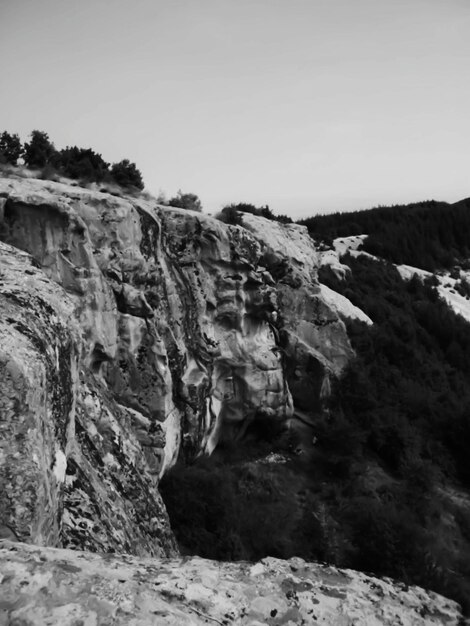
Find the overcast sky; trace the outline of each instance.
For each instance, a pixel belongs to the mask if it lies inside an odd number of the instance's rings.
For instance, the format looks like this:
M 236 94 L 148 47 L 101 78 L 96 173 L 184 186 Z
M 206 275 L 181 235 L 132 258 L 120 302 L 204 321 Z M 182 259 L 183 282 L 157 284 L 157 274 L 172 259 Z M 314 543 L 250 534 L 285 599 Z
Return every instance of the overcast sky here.
M 242 201 L 269 205 L 274 211 L 298 217 L 317 213 L 433 198 L 453 201 L 470 195 L 470 0 L 0 0 L 0 128 L 19 133 L 24 140 L 32 129 L 46 130 L 58 148 L 73 144 L 96 149 L 108 162 L 127 158 L 136 162 L 150 191 L 174 194 L 179 188 L 198 194 L 209 213 L 226 203 Z

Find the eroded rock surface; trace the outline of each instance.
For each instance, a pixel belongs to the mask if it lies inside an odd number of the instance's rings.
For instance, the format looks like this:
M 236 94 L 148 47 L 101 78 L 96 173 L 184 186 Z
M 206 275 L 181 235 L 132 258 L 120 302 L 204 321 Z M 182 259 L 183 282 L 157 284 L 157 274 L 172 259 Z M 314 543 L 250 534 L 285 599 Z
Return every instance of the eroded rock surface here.
M 34 474 L 40 464 L 44 483 L 36 498 L 51 508 L 47 529 L 35 529 L 33 513 L 23 522 L 18 502 L 12 494 L 18 512 L 5 514 L 4 523 L 23 540 L 58 545 L 68 545 L 102 551 L 119 550 L 137 554 L 161 554 L 174 549 L 157 490 L 158 479 L 182 452 L 188 459 L 212 451 L 220 440 L 239 440 L 256 420 L 288 421 L 296 407 L 303 412 L 321 411 L 328 399 L 330 378 L 339 374 L 352 354 L 344 325 L 335 309 L 324 300 L 317 278 L 318 254 L 304 226 L 283 225 L 250 215 L 243 216 L 243 227 L 227 225 L 205 214 L 160 206 L 146 195 L 120 197 L 71 185 L 33 179 L 4 179 L 0 181 L 0 239 L 15 248 L 1 248 L 11 267 L 19 260 L 8 288 L 18 292 L 21 302 L 12 313 L 12 294 L 3 297 L 1 314 L 16 334 L 5 344 L 18 361 L 23 343 L 30 352 L 19 364 L 24 383 L 6 383 L 14 414 L 4 436 L 6 449 L 25 432 L 37 454 L 44 448 L 40 463 L 32 452 L 28 461 Z M 29 474 L 19 457 L 8 456 L 3 463 L 4 472 Z M 43 290 L 48 309 L 31 297 L 35 289 Z M 24 280 L 24 264 L 33 269 L 29 282 Z M 12 320 L 28 316 L 20 329 Z M 30 395 L 33 408 L 21 405 Z M 18 477 L 18 493 L 25 478 Z M 32 255 L 29 260 L 18 248 Z
M 5 180 L 0 183 L 0 195 L 3 199 L 2 239 L 31 253 L 50 278 L 62 285 L 67 292 L 76 295 L 76 311 L 84 339 L 83 363 L 100 377 L 119 403 L 131 410 L 149 461 L 160 475 L 175 460 L 182 441 L 188 455 L 210 452 L 220 438 L 239 437 L 257 416 L 283 420 L 292 414 L 293 401 L 311 407 L 317 405 L 330 376 L 339 373 L 352 353 L 345 330 L 335 311 L 322 300 L 316 275 L 319 258 L 305 228 L 295 225 L 282 225 L 252 216 L 244 216 L 244 228 L 229 226 L 202 214 L 159 206 L 152 200 L 112 195 L 51 182 L 32 180 Z
M 143 555 L 169 556 L 177 553 L 167 514 L 144 451 L 133 427 L 133 413 L 116 403 L 106 386 L 83 366 L 86 347 L 81 330 L 78 297 L 65 292 L 61 286 L 48 278 L 28 254 L 0 242 L 0 535 L 42 545 L 62 545 L 105 552 L 122 551 Z
M 0 541 L 0 623 L 39 626 L 54 624 L 69 626 L 78 624 L 99 626 L 107 624 L 133 626 L 194 626 L 212 623 L 225 625 L 276 626 L 312 625 L 345 626 L 356 624 L 406 626 L 456 625 L 464 623 L 458 605 L 434 593 L 365 575 L 354 571 L 308 563 L 296 558 L 285 561 L 269 558 L 255 564 L 215 562 L 199 558 L 160 560 L 143 559 L 127 556 L 101 556 L 88 553 L 37 547 Z

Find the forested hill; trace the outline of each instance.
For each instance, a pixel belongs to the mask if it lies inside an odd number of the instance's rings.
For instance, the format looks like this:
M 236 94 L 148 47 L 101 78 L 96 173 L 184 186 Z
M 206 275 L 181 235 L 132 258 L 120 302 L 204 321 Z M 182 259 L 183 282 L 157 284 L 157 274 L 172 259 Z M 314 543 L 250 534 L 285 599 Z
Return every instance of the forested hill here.
M 337 237 L 364 234 L 369 235 L 364 244 L 363 250 L 398 264 L 406 264 L 432 271 L 438 269 L 450 268 L 470 258 L 470 197 L 453 204 L 431 200 L 414 204 L 390 206 L 358 211 L 315 216 L 299 222 L 307 226 L 312 237 L 318 240 L 330 240 Z

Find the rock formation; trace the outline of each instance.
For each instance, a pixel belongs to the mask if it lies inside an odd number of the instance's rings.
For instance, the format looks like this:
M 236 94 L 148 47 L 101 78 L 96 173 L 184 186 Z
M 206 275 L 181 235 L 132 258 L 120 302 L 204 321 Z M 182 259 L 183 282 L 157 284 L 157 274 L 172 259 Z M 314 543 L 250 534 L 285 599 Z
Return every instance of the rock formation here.
M 220 440 L 237 439 L 259 418 L 282 422 L 292 416 L 294 404 L 301 410 L 320 410 L 328 391 L 329 378 L 339 373 L 352 353 L 342 320 L 322 297 L 317 278 L 318 256 L 304 226 L 282 225 L 253 216 L 244 216 L 244 227 L 230 226 L 204 214 L 160 206 L 147 197 L 116 196 L 71 185 L 31 179 L 3 179 L 0 184 L 0 237 L 7 245 L 2 245 L 2 325 L 1 362 L 9 403 L 4 409 L 9 426 L 3 434 L 2 474 L 7 484 L 14 474 L 18 483 L 0 521 L 24 540 L 42 544 L 72 546 L 102 551 L 119 550 L 137 554 L 173 554 L 174 546 L 156 486 L 160 476 L 182 452 L 188 458 L 211 452 Z M 31 454 L 13 452 L 25 437 Z
M 330 626 L 345 626 L 355 624 L 417 626 L 447 625 L 455 626 L 464 623 L 457 604 L 431 592 L 386 580 L 377 579 L 358 572 L 309 563 L 297 558 L 286 561 L 267 558 L 256 564 L 215 562 L 199 558 L 162 560 L 83 553 L 0 542 L 0 623 L 19 624 L 23 626 L 69 625 L 196 626 L 205 624 L 264 626 L 286 626 L 322 624 Z
M 339 375 L 352 354 L 342 318 L 364 315 L 347 300 L 321 288 L 317 280 L 318 254 L 304 227 L 283 225 L 250 215 L 243 216 L 243 226 L 229 226 L 207 215 L 161 206 L 148 196 L 120 196 L 67 184 L 16 178 L 0 180 L 0 538 L 0 624 L 200 624 L 210 621 L 221 624 L 351 623 L 416 624 L 458 623 L 457 605 L 416 588 L 409 590 L 356 573 L 306 564 L 300 559 L 284 562 L 268 559 L 257 565 L 217 563 L 197 559 L 181 560 L 158 489 L 159 478 L 182 454 L 188 459 L 211 453 L 221 440 L 243 442 L 244 433 L 259 419 L 283 423 L 297 410 L 303 416 L 323 410 L 328 399 L 330 378 Z M 172 557 L 168 560 L 138 560 L 134 557 Z M 37 546 L 73 548 L 79 552 Z M 129 556 L 111 557 L 108 553 L 124 553 Z

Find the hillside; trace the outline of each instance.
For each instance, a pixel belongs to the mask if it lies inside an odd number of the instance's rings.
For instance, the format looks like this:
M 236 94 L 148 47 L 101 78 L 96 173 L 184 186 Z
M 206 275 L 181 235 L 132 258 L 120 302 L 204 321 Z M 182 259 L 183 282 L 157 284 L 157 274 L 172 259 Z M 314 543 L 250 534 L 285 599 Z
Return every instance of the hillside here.
M 315 216 L 301 221 L 315 239 L 330 241 L 339 237 L 364 234 L 368 235 L 363 247 L 365 251 L 398 264 L 405 264 L 431 271 L 448 268 L 464 262 L 470 258 L 470 198 L 453 204 L 444 202 L 430 201 L 406 205 L 397 205 L 366 210 Z

